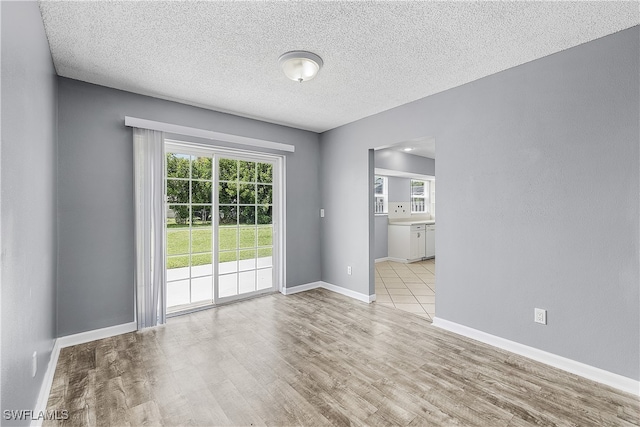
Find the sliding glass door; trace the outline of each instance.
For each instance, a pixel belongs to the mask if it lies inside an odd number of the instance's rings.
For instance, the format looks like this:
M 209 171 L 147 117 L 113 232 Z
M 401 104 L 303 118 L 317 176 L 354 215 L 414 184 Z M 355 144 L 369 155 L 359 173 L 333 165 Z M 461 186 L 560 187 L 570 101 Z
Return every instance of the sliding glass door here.
M 167 309 L 168 313 L 190 309 L 204 305 L 216 304 L 275 291 L 278 273 L 275 261 L 279 255 L 275 216 L 279 194 L 277 159 L 239 155 L 182 145 L 166 144 L 166 259 Z

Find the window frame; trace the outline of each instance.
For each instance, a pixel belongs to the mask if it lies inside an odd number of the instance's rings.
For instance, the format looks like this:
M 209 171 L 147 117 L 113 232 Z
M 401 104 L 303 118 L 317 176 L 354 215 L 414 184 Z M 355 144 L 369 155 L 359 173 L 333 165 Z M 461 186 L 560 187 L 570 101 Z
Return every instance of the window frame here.
M 373 195 L 374 199 L 374 215 L 388 215 L 388 177 L 383 175 L 374 175 Z M 382 178 L 382 193 L 376 193 L 376 182 L 378 178 Z M 382 205 L 382 211 L 378 211 L 378 207 L 379 205 L 378 201 L 380 198 Z
M 411 178 L 410 183 L 410 196 L 411 214 L 426 214 L 430 209 L 430 197 L 431 185 L 429 180 Z M 414 182 L 419 182 L 423 184 L 424 192 L 422 196 L 417 196 L 413 194 Z M 415 204 L 414 199 L 422 199 L 422 204 L 423 210 L 415 210 L 414 207 Z

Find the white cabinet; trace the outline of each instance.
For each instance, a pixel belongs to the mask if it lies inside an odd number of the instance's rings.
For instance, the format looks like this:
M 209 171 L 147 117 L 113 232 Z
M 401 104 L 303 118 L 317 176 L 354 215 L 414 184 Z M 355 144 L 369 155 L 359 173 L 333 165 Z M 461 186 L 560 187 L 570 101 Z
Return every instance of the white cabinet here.
M 388 228 L 388 255 L 390 259 L 407 262 L 421 259 L 426 256 L 426 243 L 425 224 L 413 225 L 398 225 L 390 224 Z
M 400 225 L 390 225 L 388 227 L 388 257 L 394 260 L 399 261 L 408 260 L 410 257 L 410 234 L 411 230 L 410 226 Z
M 415 226 L 411 226 L 410 247 L 410 259 L 417 259 L 425 257 L 426 249 L 425 226 L 421 225 L 417 225 Z
M 425 231 L 425 257 L 430 258 L 435 257 L 435 225 L 427 225 Z

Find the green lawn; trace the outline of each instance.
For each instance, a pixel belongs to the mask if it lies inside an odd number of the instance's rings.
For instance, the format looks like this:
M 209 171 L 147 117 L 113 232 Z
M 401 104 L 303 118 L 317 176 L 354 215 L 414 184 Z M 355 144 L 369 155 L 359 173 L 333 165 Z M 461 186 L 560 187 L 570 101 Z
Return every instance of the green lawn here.
M 212 263 L 212 235 L 210 226 L 193 227 L 191 231 L 187 228 L 175 226 L 167 229 L 167 269 L 189 266 L 189 251 L 193 254 L 191 258 L 191 265 L 195 266 L 208 264 Z M 259 246 L 273 246 L 273 234 L 271 226 L 220 226 L 219 231 L 219 246 L 220 250 L 219 261 L 223 262 L 256 258 L 256 239 Z M 272 256 L 272 247 L 257 248 L 258 257 Z

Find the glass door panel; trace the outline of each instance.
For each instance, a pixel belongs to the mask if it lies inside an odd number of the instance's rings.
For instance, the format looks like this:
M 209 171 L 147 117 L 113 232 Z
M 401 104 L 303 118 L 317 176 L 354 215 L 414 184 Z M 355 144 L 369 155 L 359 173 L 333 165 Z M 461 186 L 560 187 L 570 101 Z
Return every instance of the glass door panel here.
M 241 297 L 273 289 L 273 163 L 247 160 L 238 158 L 222 157 L 218 159 L 218 173 L 219 177 L 218 190 L 218 257 L 218 298 L 223 300 Z
M 218 237 L 219 241 L 218 266 L 218 299 L 237 295 L 238 277 L 238 202 L 239 198 L 238 177 L 238 160 L 226 159 L 219 159 L 218 170 Z
M 210 302 L 213 300 L 213 210 L 213 155 L 198 156 L 179 152 L 166 152 L 166 196 L 167 200 L 166 221 L 166 256 L 167 308 L 169 312 L 179 310 L 195 304 Z

